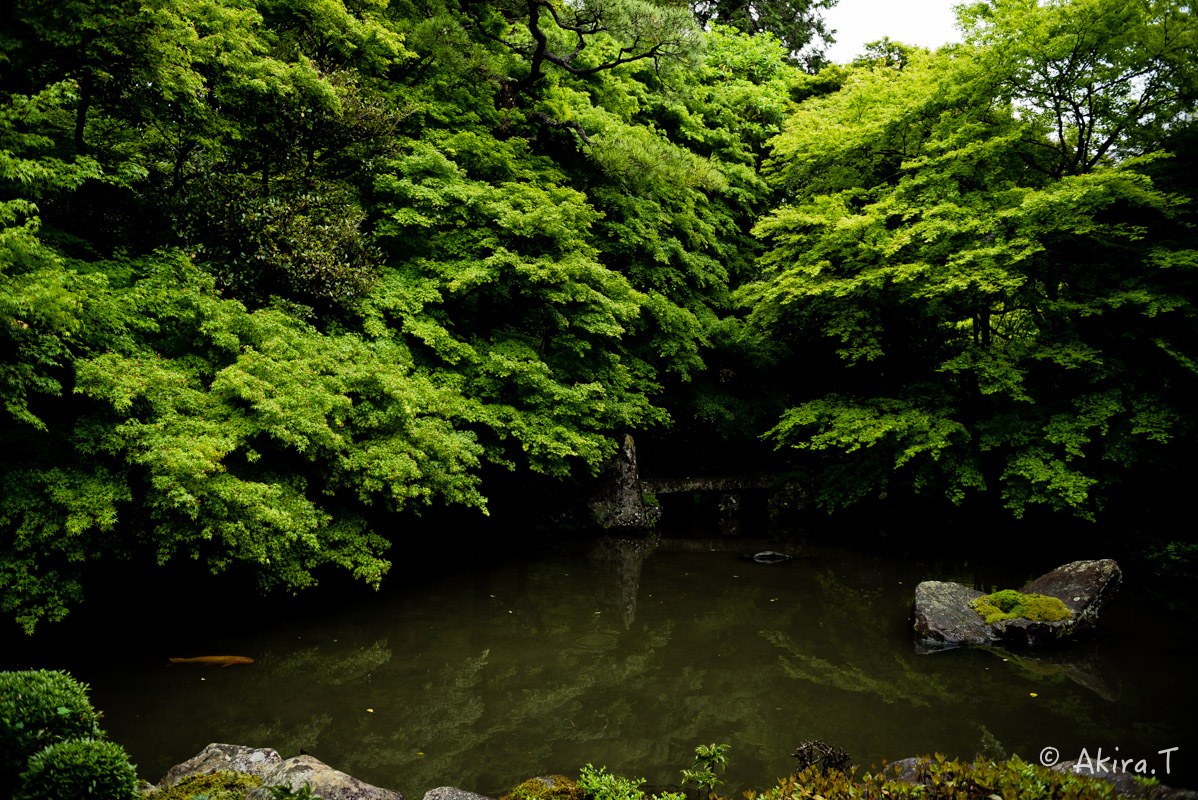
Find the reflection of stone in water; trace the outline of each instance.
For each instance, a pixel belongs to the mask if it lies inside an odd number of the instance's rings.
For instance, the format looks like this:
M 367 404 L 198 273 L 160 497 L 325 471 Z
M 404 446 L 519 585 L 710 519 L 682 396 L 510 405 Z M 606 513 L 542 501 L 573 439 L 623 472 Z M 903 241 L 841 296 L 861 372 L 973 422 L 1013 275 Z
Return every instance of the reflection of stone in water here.
M 644 559 L 653 552 L 654 544 L 645 538 L 603 537 L 596 542 L 587 556 L 593 567 L 596 597 L 601 602 L 617 611 L 627 630 L 635 619 L 640 582 L 641 570 Z
M 1118 675 L 1108 663 L 1098 643 L 1091 642 L 1065 650 L 1040 652 L 1034 654 L 988 647 L 981 648 L 1014 664 L 1025 670 L 1034 674 L 1048 677 L 1063 676 L 1109 702 L 1117 702 L 1121 693 L 1121 682 Z
M 606 633 L 588 633 L 580 636 L 574 639 L 573 646 L 577 649 L 596 651 L 608 650 L 614 648 L 617 644 L 617 638 L 615 635 Z

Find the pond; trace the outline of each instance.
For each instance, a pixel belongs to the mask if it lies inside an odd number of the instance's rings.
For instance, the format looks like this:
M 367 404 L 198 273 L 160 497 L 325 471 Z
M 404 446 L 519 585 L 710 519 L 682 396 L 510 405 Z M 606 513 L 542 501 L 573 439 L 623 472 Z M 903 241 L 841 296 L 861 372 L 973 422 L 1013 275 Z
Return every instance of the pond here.
M 127 747 L 142 776 L 152 780 L 214 741 L 273 747 L 286 757 L 305 751 L 339 769 L 417 800 L 432 786 L 453 785 L 496 797 L 535 773 L 576 774 L 588 762 L 656 784 L 676 783 L 697 744 L 730 743 L 723 795 L 767 788 L 793 768 L 792 750 L 813 738 L 845 748 L 861 766 L 923 753 L 1014 755 L 1033 762 L 1050 745 L 1068 759 L 1081 754 L 1147 758 L 1165 784 L 1198 786 L 1192 644 L 1127 589 L 1116 599 L 1098 637 L 1048 661 L 974 649 L 917 655 L 908 619 L 915 584 L 924 579 L 956 580 L 986 589 L 1019 585 L 1056 562 L 1015 568 L 941 563 L 848 547 L 798 548 L 793 559 L 768 565 L 744 557 L 771 544 L 747 539 L 662 539 L 655 544 L 605 539 L 579 552 L 556 552 L 463 564 L 400 563 L 383 593 L 351 593 L 330 606 L 318 595 L 232 607 L 221 598 L 151 599 L 123 609 L 120 621 L 105 625 L 93 613 L 48 646 L 17 642 L 3 660 L 7 666 L 66 668 L 89 684 L 110 736 Z M 254 664 L 224 668 L 171 664 L 168 657 L 227 654 L 253 657 Z

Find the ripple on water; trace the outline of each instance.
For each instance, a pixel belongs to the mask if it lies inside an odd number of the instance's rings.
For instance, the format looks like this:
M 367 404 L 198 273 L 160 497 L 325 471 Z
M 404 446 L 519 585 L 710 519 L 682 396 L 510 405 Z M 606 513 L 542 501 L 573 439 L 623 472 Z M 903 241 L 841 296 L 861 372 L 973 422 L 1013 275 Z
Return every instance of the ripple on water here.
M 577 637 L 573 641 L 573 646 L 578 649 L 597 651 L 609 650 L 615 647 L 617 643 L 617 637 L 612 633 L 587 633 Z

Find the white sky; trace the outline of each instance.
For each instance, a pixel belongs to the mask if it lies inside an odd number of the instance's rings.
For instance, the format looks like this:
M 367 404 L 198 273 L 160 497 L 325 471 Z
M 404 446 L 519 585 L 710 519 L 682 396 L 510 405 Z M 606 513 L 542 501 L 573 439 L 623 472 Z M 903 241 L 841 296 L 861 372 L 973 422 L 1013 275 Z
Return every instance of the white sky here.
M 954 28 L 955 18 L 952 7 L 962 0 L 839 0 L 836 6 L 824 13 L 827 26 L 835 31 L 836 42 L 829 50 L 829 60 L 842 64 L 862 53 L 864 44 L 888 36 L 893 40 L 934 49 L 950 41 L 961 41 L 960 33 Z

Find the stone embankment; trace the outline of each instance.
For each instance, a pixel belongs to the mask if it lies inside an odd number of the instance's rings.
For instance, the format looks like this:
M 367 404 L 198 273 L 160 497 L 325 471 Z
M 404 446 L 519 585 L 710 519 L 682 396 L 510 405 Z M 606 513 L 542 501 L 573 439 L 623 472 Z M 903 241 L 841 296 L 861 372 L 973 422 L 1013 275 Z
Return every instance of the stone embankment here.
M 145 790 L 146 800 L 153 800 L 154 795 L 191 777 L 207 775 L 219 771 L 247 773 L 263 780 L 262 785 L 248 794 L 245 800 L 270 800 L 272 786 L 287 786 L 297 791 L 310 784 L 313 794 L 325 800 L 405 800 L 399 792 L 372 786 L 328 766 L 311 756 L 303 755 L 284 760 L 274 749 L 212 743 L 191 759 L 170 769 L 159 785 Z M 1148 785 L 1135 781 L 1126 773 L 1111 774 L 1091 770 L 1092 776 L 1109 780 L 1118 794 L 1131 800 L 1198 800 L 1198 792 L 1159 785 Z M 492 800 L 485 796 L 446 785 L 425 792 L 422 800 Z M 918 784 L 922 782 L 916 758 L 896 762 L 890 766 L 897 780 Z M 1056 765 L 1055 769 L 1065 771 L 1074 766 L 1075 761 Z M 552 778 L 540 778 L 550 786 Z

